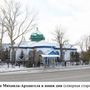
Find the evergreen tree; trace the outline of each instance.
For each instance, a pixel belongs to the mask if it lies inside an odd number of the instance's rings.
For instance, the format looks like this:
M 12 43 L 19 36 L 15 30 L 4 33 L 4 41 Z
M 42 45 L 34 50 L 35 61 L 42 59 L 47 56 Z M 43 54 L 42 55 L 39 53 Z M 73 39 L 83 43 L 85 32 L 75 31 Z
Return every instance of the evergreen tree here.
M 24 53 L 22 49 L 20 56 L 18 57 L 21 59 L 25 58 L 24 57 Z
M 71 52 L 70 55 L 70 61 L 73 62 L 79 62 L 79 53 L 77 52 Z

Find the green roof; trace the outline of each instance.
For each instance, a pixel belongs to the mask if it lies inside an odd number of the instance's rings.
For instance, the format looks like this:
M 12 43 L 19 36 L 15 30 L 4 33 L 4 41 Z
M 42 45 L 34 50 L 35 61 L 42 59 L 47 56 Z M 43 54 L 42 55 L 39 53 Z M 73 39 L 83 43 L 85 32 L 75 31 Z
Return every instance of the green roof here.
M 39 31 L 37 30 L 36 32 L 32 33 L 30 37 L 31 41 L 38 41 L 36 42 L 43 40 L 45 40 L 45 38 L 43 34 Z

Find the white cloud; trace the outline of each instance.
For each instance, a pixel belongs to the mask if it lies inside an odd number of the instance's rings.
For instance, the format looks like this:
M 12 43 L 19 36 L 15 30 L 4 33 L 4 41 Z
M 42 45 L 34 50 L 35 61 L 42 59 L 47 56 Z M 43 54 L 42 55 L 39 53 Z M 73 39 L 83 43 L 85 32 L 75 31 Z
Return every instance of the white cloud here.
M 59 11 L 62 10 L 64 12 L 66 12 L 65 14 L 68 15 L 66 14 L 67 13 L 71 13 L 73 16 L 75 14 L 76 16 L 76 14 L 81 12 L 84 13 L 90 13 L 90 0 L 47 0 L 49 5 L 52 9 L 55 9 Z
M 54 31 L 56 26 L 60 24 L 62 25 L 62 26 L 65 30 L 67 34 L 67 36 L 71 42 L 72 43 L 76 42 L 81 36 L 85 34 L 89 34 L 90 32 L 90 0 L 20 0 L 23 2 L 28 5 L 28 9 L 32 7 L 36 9 L 39 13 L 38 18 L 39 18 L 38 25 L 40 31 L 44 33 L 45 37 L 51 41 L 50 38 L 51 40 L 52 36 L 51 33 Z

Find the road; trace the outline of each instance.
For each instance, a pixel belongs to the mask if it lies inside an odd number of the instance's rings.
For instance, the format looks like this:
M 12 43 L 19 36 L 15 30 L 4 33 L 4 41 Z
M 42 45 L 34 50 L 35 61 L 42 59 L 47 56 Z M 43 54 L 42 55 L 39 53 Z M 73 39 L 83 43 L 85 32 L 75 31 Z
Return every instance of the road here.
M 42 82 L 51 81 L 55 82 L 58 81 L 62 81 L 60 82 L 65 81 L 90 81 L 90 69 L 84 69 L 80 70 L 74 70 L 62 71 L 48 72 L 34 73 L 25 72 L 27 73 L 23 72 L 25 73 L 18 73 L 4 74 L 0 74 L 0 81 L 31 81 L 29 82 L 38 81 L 44 81 Z

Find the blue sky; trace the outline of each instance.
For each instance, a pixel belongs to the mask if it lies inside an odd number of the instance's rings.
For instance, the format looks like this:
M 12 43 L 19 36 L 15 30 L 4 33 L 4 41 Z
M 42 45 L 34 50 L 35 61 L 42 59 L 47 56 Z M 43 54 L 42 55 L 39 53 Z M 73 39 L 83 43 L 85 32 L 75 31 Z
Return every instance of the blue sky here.
M 28 10 L 32 10 L 31 9 L 36 12 L 38 12 L 37 18 L 37 22 L 39 30 L 45 35 L 46 39 L 46 41 L 52 42 L 53 35 L 52 34 L 55 30 L 57 25 L 61 25 L 61 26 L 64 31 L 66 35 L 66 39 L 69 39 L 70 43 L 72 43 L 72 44 L 77 42 L 83 35 L 89 35 L 90 31 L 90 0 L 16 0 L 19 1 L 22 3 L 22 6 L 26 5 L 28 9 Z M 29 32 L 26 38 L 28 41 L 28 39 L 30 36 Z

